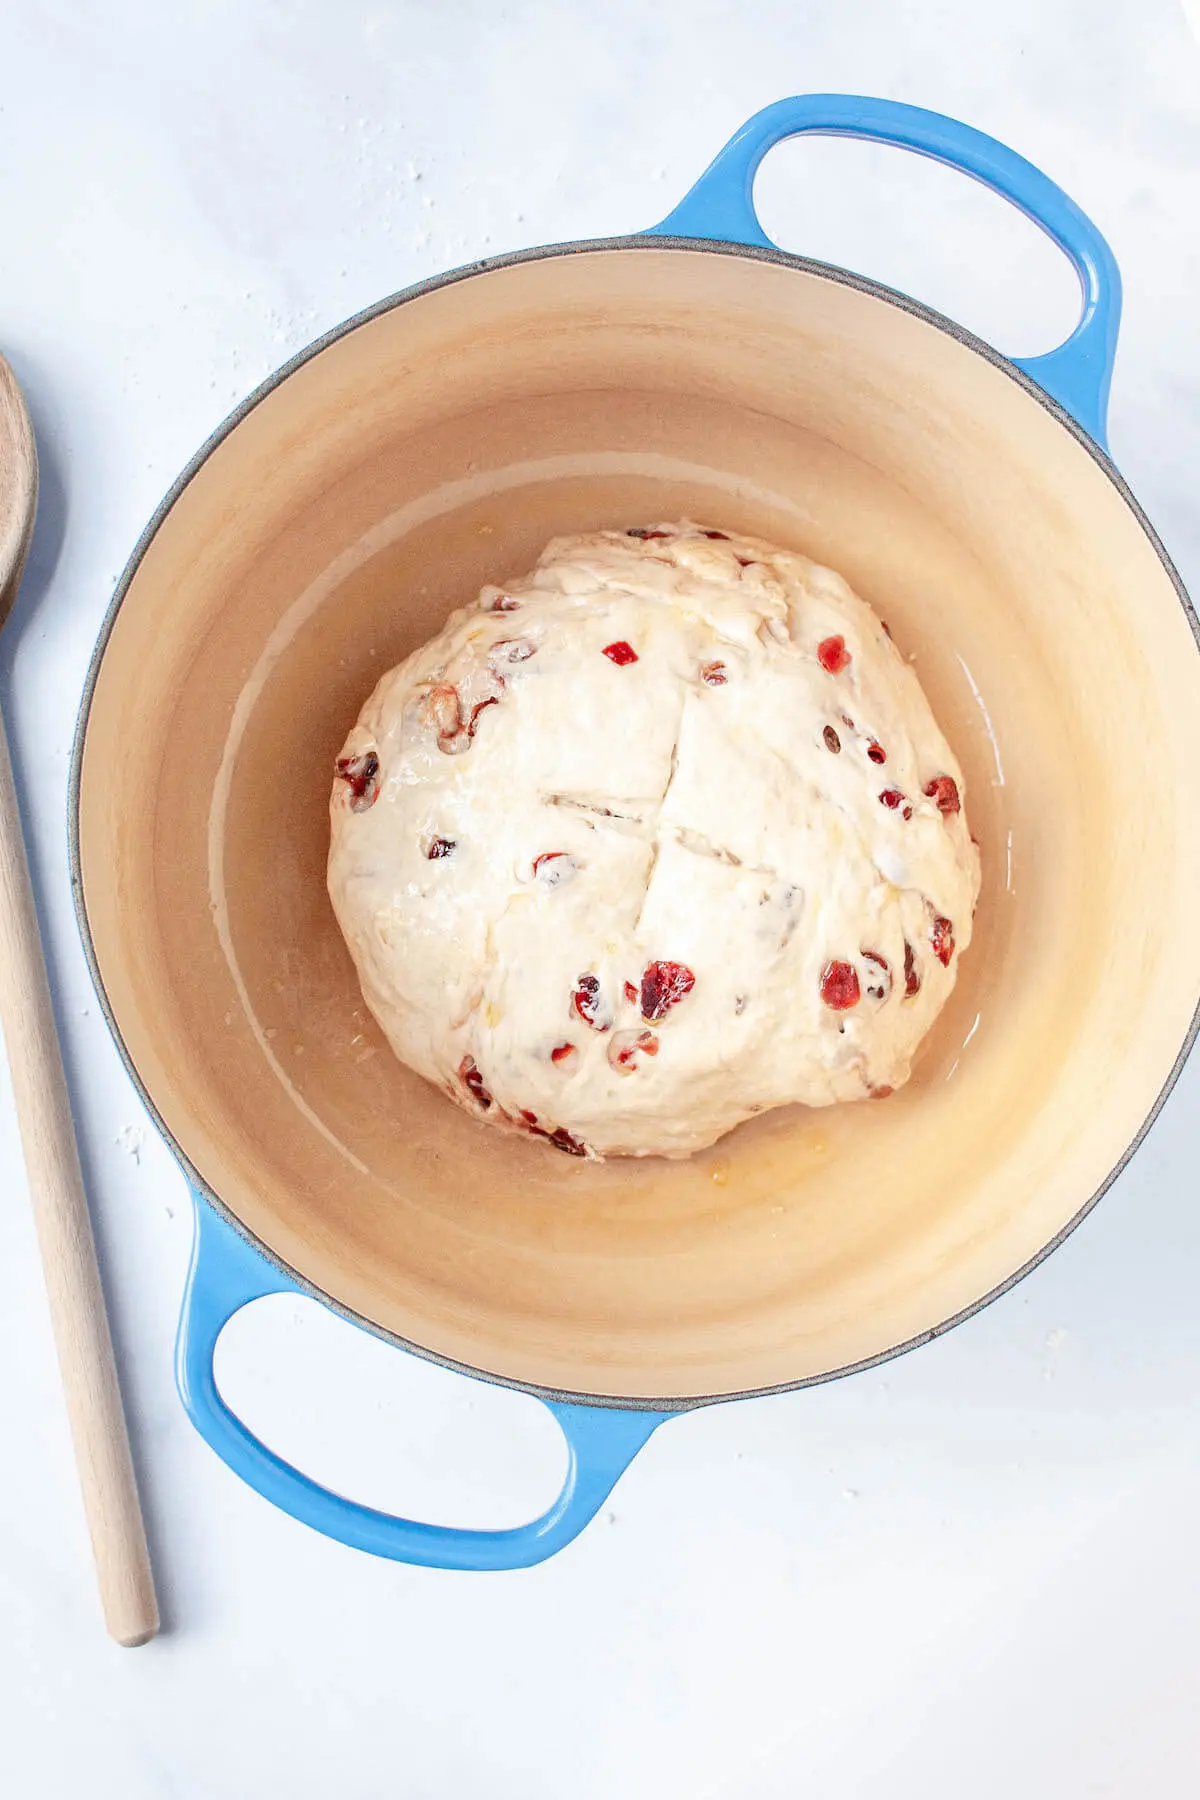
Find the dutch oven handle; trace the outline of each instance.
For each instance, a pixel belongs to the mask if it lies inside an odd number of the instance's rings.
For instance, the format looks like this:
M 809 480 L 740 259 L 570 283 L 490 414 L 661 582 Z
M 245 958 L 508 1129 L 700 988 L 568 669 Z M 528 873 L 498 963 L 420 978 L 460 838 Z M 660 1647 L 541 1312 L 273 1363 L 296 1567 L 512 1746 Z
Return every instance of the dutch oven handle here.
M 971 176 L 1013 203 L 1054 241 L 1073 263 L 1083 290 L 1083 311 L 1075 330 L 1061 346 L 1045 355 L 1011 360 L 1066 409 L 1092 438 L 1106 449 L 1106 414 L 1121 311 L 1121 279 L 1112 251 L 1094 224 L 1062 190 L 1032 164 L 992 137 L 943 115 L 886 99 L 835 94 L 817 94 L 784 99 L 758 112 L 733 137 L 672 213 L 645 235 L 713 239 L 775 249 L 756 216 L 753 195 L 754 178 L 767 151 L 786 138 L 807 133 L 848 136 L 914 150 Z
M 396 1560 L 442 1568 L 496 1570 L 526 1567 L 547 1559 L 571 1541 L 595 1515 L 630 1462 L 668 1413 L 545 1402 L 563 1431 L 570 1452 L 567 1476 L 558 1498 L 542 1516 L 522 1527 L 493 1531 L 440 1527 L 395 1516 L 354 1502 L 318 1484 L 266 1447 L 227 1406 L 214 1380 L 213 1357 L 222 1328 L 244 1304 L 273 1293 L 303 1293 L 298 1284 L 251 1245 L 199 1194 L 194 1192 L 196 1231 L 177 1344 L 177 1381 L 184 1406 L 200 1434 L 233 1471 L 268 1500 L 307 1525 L 351 1547 Z

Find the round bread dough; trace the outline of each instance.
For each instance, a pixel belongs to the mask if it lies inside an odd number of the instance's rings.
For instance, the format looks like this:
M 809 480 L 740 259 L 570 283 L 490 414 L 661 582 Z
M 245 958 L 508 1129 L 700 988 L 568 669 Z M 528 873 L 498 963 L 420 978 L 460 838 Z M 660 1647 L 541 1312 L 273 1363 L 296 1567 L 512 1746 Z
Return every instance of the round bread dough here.
M 797 1101 L 812 1107 L 890 1093 L 907 1079 L 914 1053 L 950 994 L 971 930 L 981 871 L 964 810 L 964 780 L 916 678 L 874 613 L 834 572 L 760 541 L 686 523 L 554 539 L 526 578 L 484 592 L 375 687 L 337 762 L 331 804 L 330 896 L 371 1010 L 398 1057 L 488 1123 L 538 1135 L 575 1156 L 683 1155 L 709 1145 L 750 1115 Z

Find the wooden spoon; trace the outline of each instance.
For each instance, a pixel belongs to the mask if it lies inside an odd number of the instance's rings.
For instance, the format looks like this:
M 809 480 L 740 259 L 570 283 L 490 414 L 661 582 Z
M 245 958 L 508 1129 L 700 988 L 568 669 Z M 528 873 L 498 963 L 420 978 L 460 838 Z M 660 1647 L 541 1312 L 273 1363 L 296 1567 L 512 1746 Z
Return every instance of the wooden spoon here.
M 121 1645 L 145 1644 L 158 1631 L 159 1617 L 89 1215 L 53 1013 L 6 737 L 0 718 L 0 1010 L 58 1356 L 107 1629 Z M 23 398 L 8 363 L 0 355 L 0 628 L 14 604 L 32 535 L 38 484 L 35 442 Z

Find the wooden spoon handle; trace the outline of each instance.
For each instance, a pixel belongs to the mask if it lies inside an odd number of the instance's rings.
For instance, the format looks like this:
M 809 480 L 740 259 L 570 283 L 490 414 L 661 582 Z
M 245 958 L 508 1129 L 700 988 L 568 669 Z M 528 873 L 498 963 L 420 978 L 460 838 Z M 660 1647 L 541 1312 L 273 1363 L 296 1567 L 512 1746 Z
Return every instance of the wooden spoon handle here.
M 0 1009 L 60 1367 L 107 1629 L 118 1644 L 142 1645 L 158 1632 L 159 1616 L 97 1261 L 53 1013 L 6 737 L 0 719 Z

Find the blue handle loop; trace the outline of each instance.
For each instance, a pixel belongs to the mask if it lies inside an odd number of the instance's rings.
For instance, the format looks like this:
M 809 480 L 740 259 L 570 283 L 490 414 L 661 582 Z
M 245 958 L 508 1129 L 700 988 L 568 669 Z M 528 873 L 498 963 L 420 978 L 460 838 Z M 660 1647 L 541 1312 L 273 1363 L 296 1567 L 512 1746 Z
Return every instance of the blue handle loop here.
M 200 1434 L 233 1471 L 268 1500 L 302 1522 L 347 1545 L 383 1557 L 440 1568 L 496 1570 L 526 1567 L 547 1559 L 574 1539 L 595 1515 L 630 1462 L 669 1413 L 546 1402 L 566 1437 L 570 1459 L 565 1483 L 557 1499 L 541 1517 L 519 1528 L 491 1531 L 440 1527 L 399 1517 L 354 1502 L 317 1484 L 266 1447 L 225 1404 L 214 1379 L 213 1356 L 222 1328 L 243 1305 L 268 1294 L 304 1292 L 289 1276 L 270 1263 L 198 1194 L 194 1193 L 196 1230 L 177 1343 L 176 1376 L 184 1406 Z
M 780 100 L 757 113 L 734 136 L 671 214 L 646 234 L 711 239 L 774 248 L 757 219 L 753 197 L 754 178 L 766 153 L 783 139 L 806 133 L 849 136 L 893 145 L 923 154 L 973 177 L 1012 202 L 1050 237 L 1072 262 L 1082 285 L 1084 311 L 1075 329 L 1062 345 L 1047 354 L 1013 361 L 1076 419 L 1093 439 L 1106 448 L 1106 414 L 1121 311 L 1121 279 L 1112 251 L 1094 224 L 1061 189 L 1033 165 L 989 135 L 940 114 L 886 99 L 819 93 Z

